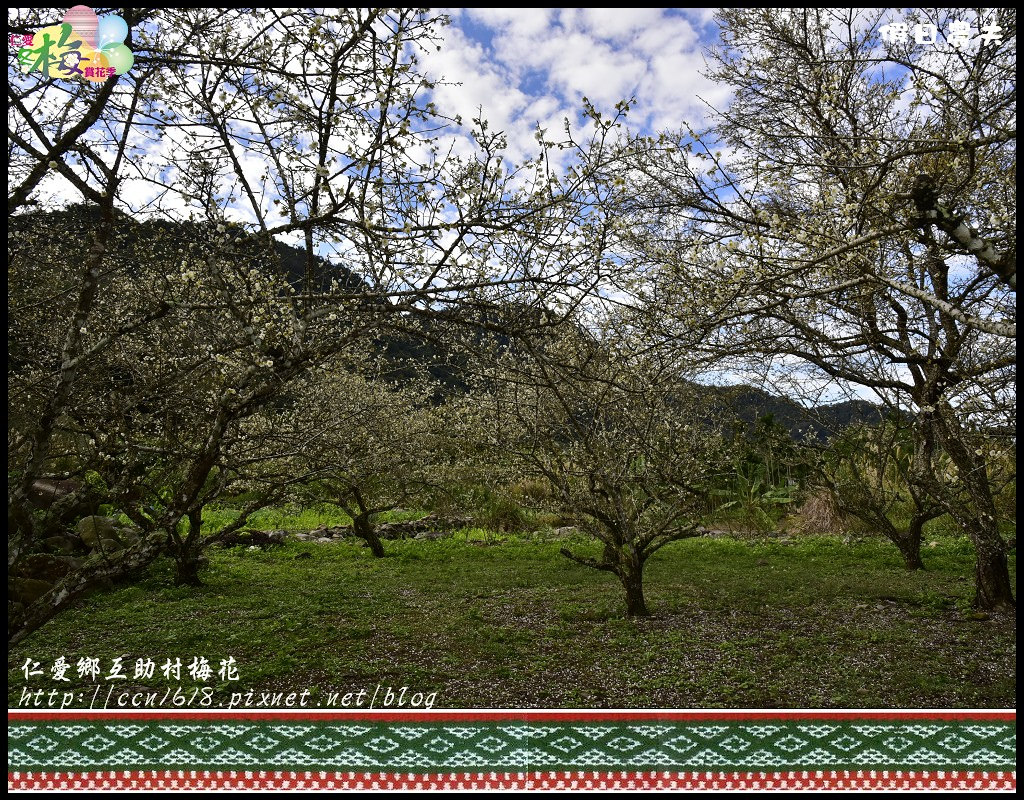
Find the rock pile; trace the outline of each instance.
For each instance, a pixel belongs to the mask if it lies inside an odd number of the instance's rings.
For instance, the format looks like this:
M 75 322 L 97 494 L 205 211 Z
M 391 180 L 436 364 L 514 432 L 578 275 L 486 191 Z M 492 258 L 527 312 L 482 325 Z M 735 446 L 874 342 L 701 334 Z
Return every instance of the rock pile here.
M 287 531 L 281 530 L 264 531 L 252 529 L 242 529 L 218 537 L 217 543 L 223 547 L 246 546 L 266 549 L 270 547 L 283 545 L 288 537 Z
M 434 514 L 430 514 L 422 519 L 381 524 L 375 530 L 380 540 L 417 539 L 437 539 L 450 537 L 454 530 L 467 527 L 471 524 L 471 517 L 444 517 Z M 354 536 L 352 526 L 343 526 L 331 527 L 323 526 L 307 533 L 294 533 L 291 538 L 301 541 L 312 541 L 320 543 L 331 543 Z M 276 532 L 270 532 L 286 534 L 284 531 Z

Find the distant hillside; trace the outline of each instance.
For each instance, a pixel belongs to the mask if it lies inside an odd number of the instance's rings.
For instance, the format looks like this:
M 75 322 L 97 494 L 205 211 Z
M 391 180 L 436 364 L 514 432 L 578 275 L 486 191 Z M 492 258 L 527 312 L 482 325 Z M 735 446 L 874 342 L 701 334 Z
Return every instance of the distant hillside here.
M 873 424 L 881 421 L 884 416 L 883 409 L 865 400 L 852 400 L 808 409 L 787 398 L 774 395 L 752 386 L 740 385 L 739 386 L 719 387 L 714 390 L 724 408 L 748 426 L 752 426 L 761 417 L 770 414 L 775 422 L 786 428 L 795 440 L 815 439 L 825 441 L 852 424 L 861 423 Z
M 209 223 L 155 219 L 136 220 L 123 214 L 116 213 L 116 231 L 118 239 L 120 266 L 130 268 L 133 260 L 166 250 L 191 249 L 213 239 L 214 233 Z M 61 241 L 69 245 L 86 243 L 88 232 L 99 220 L 99 210 L 96 206 L 74 205 L 60 210 L 20 214 L 9 217 L 9 231 L 14 232 L 27 232 L 34 229 L 46 230 L 48 239 Z M 351 270 L 314 255 L 312 262 L 312 291 L 325 291 L 334 280 L 351 292 L 367 288 L 363 279 Z M 274 251 L 282 273 L 295 288 L 300 287 L 306 273 L 306 250 L 275 240 Z M 266 260 L 264 248 L 256 236 L 249 236 L 239 248 L 251 252 L 253 259 Z
M 443 343 L 451 323 L 457 323 L 464 344 L 495 338 L 494 329 L 511 320 L 528 327 L 538 312 L 529 308 L 504 310 L 505 321 L 482 316 L 478 308 L 466 313 L 455 307 L 420 321 L 420 334 L 411 332 L 406 325 L 383 328 L 375 339 L 386 374 L 396 379 L 407 378 L 424 369 L 452 393 L 466 392 L 464 360 Z M 864 400 L 850 401 L 808 410 L 794 402 L 754 387 L 741 385 L 708 389 L 720 411 L 743 422 L 749 429 L 760 418 L 769 414 L 797 440 L 812 439 L 824 441 L 853 423 L 881 421 L 881 409 Z M 118 219 L 119 258 L 121 266 L 130 270 L 134 260 L 165 254 L 170 263 L 177 263 L 169 254 L 201 248 L 201 243 L 214 238 L 209 223 L 135 220 L 121 214 Z M 98 218 L 97 208 L 79 205 L 56 211 L 21 214 L 9 218 L 10 231 L 45 230 L 47 239 L 60 241 L 65 248 L 85 250 L 88 231 Z M 369 292 L 370 287 L 358 273 L 314 255 L 312 262 L 312 291 L 326 291 L 333 281 L 352 292 Z M 294 287 L 302 287 L 307 267 L 307 254 L 303 248 L 274 242 L 275 269 L 280 269 Z M 254 263 L 268 263 L 263 245 L 254 235 L 240 245 L 243 252 L 251 249 Z M 17 356 L 9 349 L 9 369 L 18 361 Z M 508 336 L 497 336 L 498 344 L 508 344 Z

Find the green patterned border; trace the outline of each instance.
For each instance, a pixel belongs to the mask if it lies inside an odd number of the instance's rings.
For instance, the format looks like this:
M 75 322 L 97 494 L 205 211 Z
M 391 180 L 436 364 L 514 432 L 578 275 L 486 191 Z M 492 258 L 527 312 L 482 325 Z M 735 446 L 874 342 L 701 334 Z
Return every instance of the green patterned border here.
M 315 770 L 397 770 L 421 773 L 458 772 L 468 770 L 719 770 L 726 771 L 839 770 L 1014 770 L 1016 762 L 1015 722 L 999 720 L 830 720 L 622 721 L 464 720 L 437 722 L 277 719 L 270 720 L 132 719 L 18 721 L 9 717 L 8 772 L 90 772 L 102 770 L 234 769 Z

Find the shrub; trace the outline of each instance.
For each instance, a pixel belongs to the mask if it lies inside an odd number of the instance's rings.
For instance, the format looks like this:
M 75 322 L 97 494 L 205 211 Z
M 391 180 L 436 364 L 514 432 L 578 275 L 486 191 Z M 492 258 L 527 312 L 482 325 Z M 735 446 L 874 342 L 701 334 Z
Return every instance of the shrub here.
M 813 491 L 798 510 L 799 527 L 806 533 L 845 534 L 851 530 L 850 522 L 839 509 L 835 497 L 829 489 L 820 488 Z

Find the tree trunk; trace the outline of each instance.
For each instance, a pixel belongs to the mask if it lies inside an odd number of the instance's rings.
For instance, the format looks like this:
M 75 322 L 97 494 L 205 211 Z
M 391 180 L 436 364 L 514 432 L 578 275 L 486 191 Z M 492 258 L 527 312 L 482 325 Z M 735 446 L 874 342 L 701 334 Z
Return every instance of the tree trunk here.
M 979 522 L 968 531 L 976 551 L 975 585 L 976 589 L 974 604 L 977 608 L 988 610 L 1013 610 L 1015 605 L 1009 573 L 1005 545 L 994 522 L 990 525 L 984 525 Z
M 92 589 L 111 579 L 117 580 L 141 568 L 148 566 L 164 549 L 163 536 L 150 536 L 126 550 L 115 553 L 112 560 L 86 572 L 77 570 L 69 575 L 49 592 L 24 609 L 12 609 L 12 603 L 8 607 L 8 643 L 10 648 L 27 638 L 50 619 Z
M 991 610 L 1010 610 L 1015 608 L 1012 586 L 1009 576 L 1005 543 L 1000 535 L 994 512 L 994 505 L 989 513 L 976 513 L 975 518 L 961 524 L 974 546 L 976 553 L 975 586 L 976 590 L 974 605 L 980 609 Z
M 199 576 L 199 571 L 202 565 L 201 559 L 202 547 L 200 546 L 201 509 L 197 509 L 189 512 L 188 516 L 189 524 L 189 534 L 179 545 L 174 553 L 175 563 L 175 585 L 202 586 L 203 583 Z
M 644 597 L 642 581 L 642 565 L 640 569 L 632 570 L 623 573 L 619 576 L 626 592 L 627 615 L 631 617 L 645 617 L 650 615 Z
M 911 518 L 907 531 L 898 538 L 894 540 L 903 558 L 907 570 L 921 570 L 925 569 L 921 556 L 921 543 L 923 536 L 923 527 L 925 519 L 916 515 Z
M 898 544 L 899 549 L 904 561 L 905 568 L 909 571 L 924 570 L 925 567 L 920 554 L 920 542 L 909 543 L 905 540 L 901 540 Z
M 1008 569 L 1005 543 L 999 533 L 998 514 L 989 482 L 987 465 L 983 456 L 971 449 L 953 414 L 939 413 L 939 435 L 947 453 L 959 471 L 960 480 L 968 495 L 969 504 L 958 498 L 946 503 L 946 508 L 972 542 L 976 552 L 976 592 L 974 606 L 987 610 L 1012 610 L 1015 605 Z
M 188 554 L 181 554 L 176 557 L 175 568 L 175 585 L 200 586 L 204 585 L 199 576 L 199 571 L 202 565 L 197 553 L 193 558 Z
M 910 570 L 921 570 L 925 569 L 920 552 L 924 523 L 927 518 L 912 517 L 907 530 L 901 530 L 891 523 L 882 511 L 870 515 L 866 514 L 862 515 L 855 511 L 849 511 L 855 516 L 861 519 L 872 522 L 879 531 L 897 547 L 904 561 L 905 569 Z
M 373 555 L 378 558 L 382 558 L 386 555 L 381 541 L 376 532 L 375 527 L 370 520 L 370 514 L 359 514 L 353 520 L 353 531 L 355 535 L 367 543 Z

